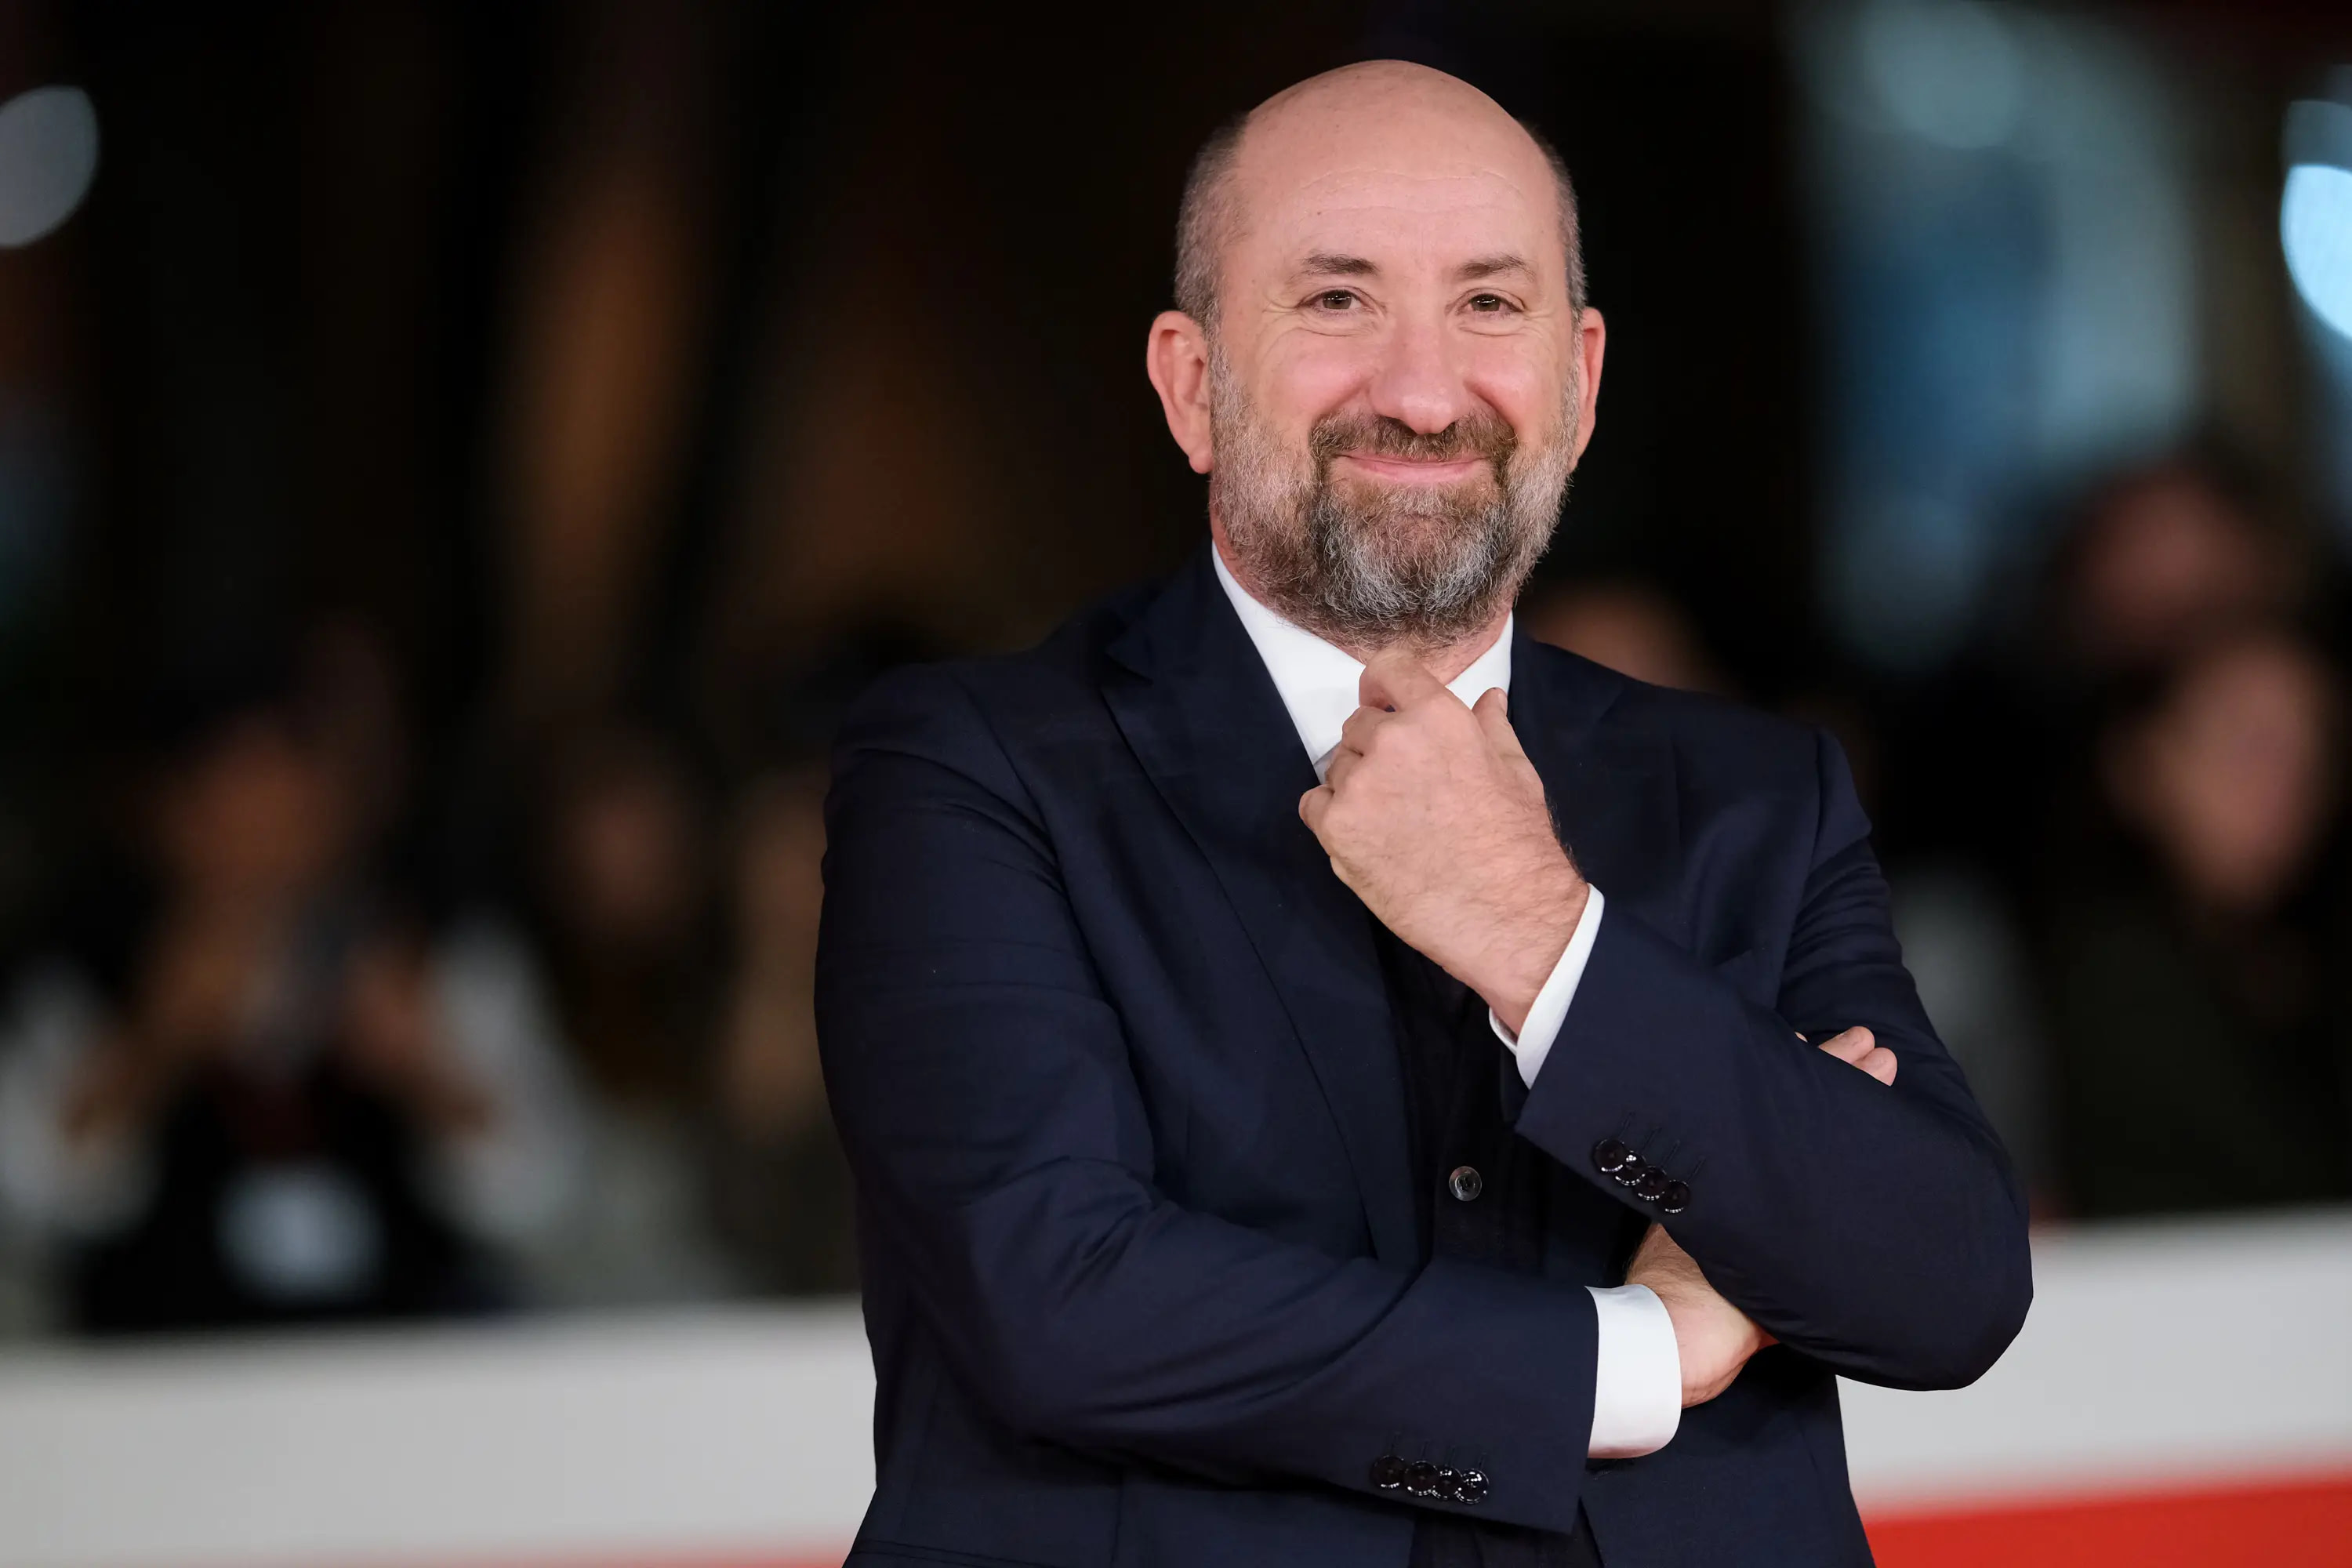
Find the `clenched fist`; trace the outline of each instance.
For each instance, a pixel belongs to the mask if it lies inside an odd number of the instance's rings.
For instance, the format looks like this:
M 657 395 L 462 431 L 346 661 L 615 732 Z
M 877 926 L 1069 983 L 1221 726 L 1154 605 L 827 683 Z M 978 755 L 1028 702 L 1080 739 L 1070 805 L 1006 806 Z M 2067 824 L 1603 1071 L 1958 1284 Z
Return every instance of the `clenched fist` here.
M 1506 1026 L 1517 1031 L 1569 942 L 1590 891 L 1556 835 L 1540 778 L 1517 741 L 1499 689 L 1466 706 L 1408 654 L 1390 651 L 1375 657 L 1360 678 L 1360 707 L 1346 725 L 1322 785 L 1301 797 L 1300 815 L 1330 858 L 1334 871 L 1392 932 L 1481 994 Z

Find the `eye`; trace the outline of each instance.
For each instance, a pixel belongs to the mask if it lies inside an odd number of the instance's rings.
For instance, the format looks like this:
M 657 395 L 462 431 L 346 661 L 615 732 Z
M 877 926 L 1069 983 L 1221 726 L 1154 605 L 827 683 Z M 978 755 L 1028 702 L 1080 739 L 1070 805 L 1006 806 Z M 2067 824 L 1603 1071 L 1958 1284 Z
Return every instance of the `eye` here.
M 1510 309 L 1508 302 L 1500 296 L 1493 293 L 1481 293 L 1472 297 L 1468 303 L 1473 311 L 1482 313 L 1498 313 Z
M 1357 302 L 1357 297 L 1352 290 L 1334 289 L 1323 291 L 1315 298 L 1316 306 L 1319 309 L 1329 311 L 1345 311 L 1350 310 Z

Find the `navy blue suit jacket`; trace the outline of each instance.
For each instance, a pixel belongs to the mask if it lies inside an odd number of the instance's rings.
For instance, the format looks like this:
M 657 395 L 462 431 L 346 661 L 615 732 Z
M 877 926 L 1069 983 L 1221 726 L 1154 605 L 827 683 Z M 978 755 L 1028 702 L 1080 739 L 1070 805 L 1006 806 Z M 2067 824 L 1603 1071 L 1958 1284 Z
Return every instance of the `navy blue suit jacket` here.
M 1821 733 L 1717 700 L 1647 687 L 1522 636 L 1514 647 L 1511 718 L 1580 866 L 1610 901 L 1572 1009 L 1531 1091 L 1498 1083 L 1517 1132 L 1582 1178 L 1554 1214 L 1540 1276 L 1420 1258 L 1401 1057 L 1366 909 L 1339 880 L 1296 809 L 1315 778 L 1270 679 L 1202 553 L 1165 586 L 1109 601 L 1024 655 L 900 671 L 861 701 L 836 750 L 817 1005 L 826 1082 L 857 1181 L 866 1321 L 877 1370 L 877 1487 L 852 1564 L 1404 1564 L 1417 1508 L 1463 1508 L 1378 1489 L 1372 1462 L 1390 1452 L 1486 1472 L 1478 1516 L 1565 1531 L 1582 1504 L 1609 1568 L 1867 1563 L 1847 1479 L 1833 1374 L 1915 1389 L 1969 1383 L 2013 1338 L 2031 1296 L 2024 1210 L 1999 1143 L 1921 1010 L 1889 926 L 1885 890 L 1842 755 Z M 1614 1139 L 1688 1185 L 1688 1205 L 1665 1223 L 1721 1291 L 1780 1340 L 1653 1457 L 1589 1463 L 1597 1328 L 1586 1285 L 1614 1283 L 1655 1207 L 1595 1167 L 1594 1149 Z M 1900 1060 L 1892 1089 L 1799 1039 L 1861 1024 Z

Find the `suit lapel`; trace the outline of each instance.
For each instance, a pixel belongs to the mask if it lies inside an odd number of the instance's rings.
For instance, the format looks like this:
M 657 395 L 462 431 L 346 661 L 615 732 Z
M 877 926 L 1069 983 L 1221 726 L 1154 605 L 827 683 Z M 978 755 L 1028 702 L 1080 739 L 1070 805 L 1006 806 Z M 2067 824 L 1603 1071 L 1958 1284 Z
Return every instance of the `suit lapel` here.
M 1623 720 L 1614 710 L 1626 680 L 1581 658 L 1538 642 L 1521 632 L 1514 642 L 1510 713 L 1518 740 L 1541 775 L 1554 819 L 1585 878 L 1607 895 L 1612 910 L 1622 908 L 1677 942 L 1688 942 L 1687 914 L 1680 896 L 1681 854 L 1677 794 L 1672 748 L 1664 738 Z
M 1414 1267 L 1419 1259 L 1402 1066 L 1368 910 L 1331 871 L 1328 858 L 1297 814 L 1298 796 L 1316 784 L 1313 772 L 1269 675 L 1217 584 L 1203 551 L 1109 650 L 1135 678 L 1108 680 L 1105 698 L 1140 763 L 1213 868 L 1282 1002 L 1340 1132 L 1360 1193 L 1377 1257 L 1394 1267 Z
M 1218 585 L 1203 550 L 1108 650 L 1123 668 L 1106 681 L 1105 700 L 1145 771 L 1209 863 L 1276 992 L 1343 1138 L 1379 1258 L 1396 1267 L 1416 1267 L 1419 1256 L 1402 1063 L 1369 912 L 1331 871 L 1327 856 L 1297 815 L 1297 799 L 1316 780 L 1270 677 Z M 1673 751 L 1662 737 L 1612 716 L 1624 679 L 1517 632 L 1513 648 L 1511 721 L 1544 782 L 1554 817 L 1585 876 L 1626 911 L 1680 942 L 1690 939 L 1679 892 L 1681 850 Z

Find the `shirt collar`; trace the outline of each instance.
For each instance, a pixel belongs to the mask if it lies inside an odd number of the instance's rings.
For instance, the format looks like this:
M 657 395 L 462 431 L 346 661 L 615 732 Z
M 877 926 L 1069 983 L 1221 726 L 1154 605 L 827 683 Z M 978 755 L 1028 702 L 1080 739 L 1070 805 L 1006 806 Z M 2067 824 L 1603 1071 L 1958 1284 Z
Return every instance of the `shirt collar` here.
M 1219 550 L 1211 548 L 1215 575 L 1269 673 L 1319 780 L 1323 776 L 1346 721 L 1358 708 L 1361 663 L 1334 645 L 1287 620 L 1250 595 L 1232 574 Z M 1489 689 L 1509 689 L 1513 617 L 1507 617 L 1496 641 L 1447 686 L 1465 703 L 1473 703 Z

